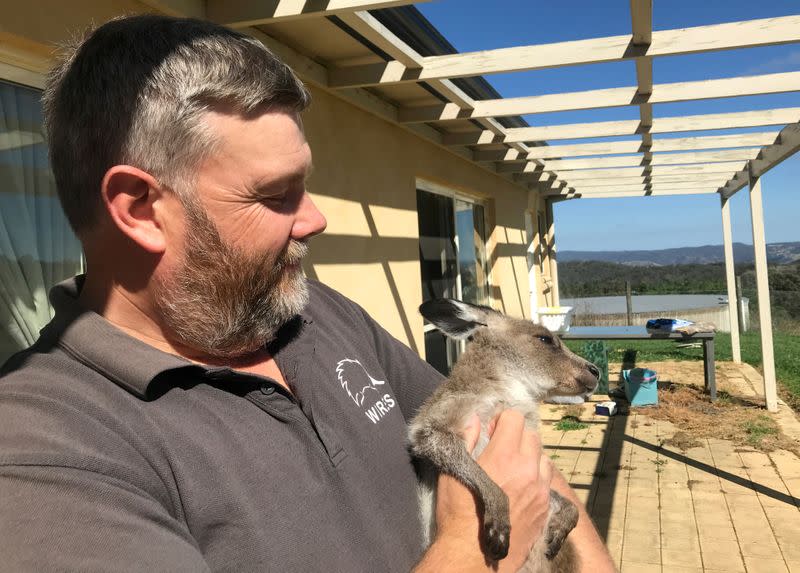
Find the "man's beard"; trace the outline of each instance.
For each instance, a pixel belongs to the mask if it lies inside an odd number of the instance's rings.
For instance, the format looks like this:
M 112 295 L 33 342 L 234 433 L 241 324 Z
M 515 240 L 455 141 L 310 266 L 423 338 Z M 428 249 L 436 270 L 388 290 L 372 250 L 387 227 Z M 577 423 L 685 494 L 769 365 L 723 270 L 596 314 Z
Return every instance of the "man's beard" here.
M 223 241 L 216 227 L 201 206 L 189 200 L 184 202 L 187 224 L 183 259 L 170 277 L 159 282 L 156 289 L 156 302 L 165 325 L 178 342 L 205 355 L 226 358 L 239 357 L 252 353 L 273 340 L 279 328 L 302 311 L 308 299 L 308 288 L 299 263 L 307 251 L 306 243 L 290 240 L 286 249 L 279 253 L 266 253 L 250 256 Z

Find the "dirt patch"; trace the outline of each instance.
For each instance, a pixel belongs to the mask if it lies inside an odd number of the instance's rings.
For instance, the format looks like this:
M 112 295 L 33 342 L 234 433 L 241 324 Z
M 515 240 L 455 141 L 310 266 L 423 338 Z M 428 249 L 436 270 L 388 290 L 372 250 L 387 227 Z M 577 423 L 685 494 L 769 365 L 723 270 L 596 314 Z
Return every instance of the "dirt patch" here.
M 684 452 L 691 448 L 702 446 L 702 443 L 695 436 L 683 431 L 675 432 L 675 435 L 668 439 L 664 440 L 663 444 L 673 446 Z
M 717 438 L 732 441 L 735 445 L 766 451 L 781 449 L 792 451 L 800 456 L 800 443 L 784 435 L 774 417 L 766 412 L 763 402 L 753 401 L 736 397 L 719 391 L 717 401 L 713 403 L 699 386 L 672 384 L 659 392 L 659 405 L 648 409 L 643 413 L 652 418 L 669 421 L 682 430 L 663 442 L 683 450 L 702 445 L 698 440 L 704 438 Z

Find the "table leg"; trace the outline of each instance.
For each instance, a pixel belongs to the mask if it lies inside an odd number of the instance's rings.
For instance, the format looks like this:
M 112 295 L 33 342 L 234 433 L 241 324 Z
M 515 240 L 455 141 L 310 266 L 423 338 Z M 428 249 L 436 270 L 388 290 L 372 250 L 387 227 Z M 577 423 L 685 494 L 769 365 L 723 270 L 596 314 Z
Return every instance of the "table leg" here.
M 704 374 L 705 389 L 710 395 L 712 401 L 716 400 L 715 362 L 714 342 L 713 338 L 703 339 Z

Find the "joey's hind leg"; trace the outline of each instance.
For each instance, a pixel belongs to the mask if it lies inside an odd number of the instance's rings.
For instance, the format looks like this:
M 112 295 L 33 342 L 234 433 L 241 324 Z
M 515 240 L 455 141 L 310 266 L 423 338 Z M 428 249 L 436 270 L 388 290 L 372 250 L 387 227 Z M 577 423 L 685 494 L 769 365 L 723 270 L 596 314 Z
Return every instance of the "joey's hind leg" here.
M 546 547 L 546 555 L 547 559 L 552 560 L 558 553 L 567 536 L 570 532 L 577 524 L 579 514 L 577 509 L 574 504 L 553 490 L 550 490 L 550 516 L 548 520 L 547 529 L 545 533 Z
M 484 551 L 491 560 L 500 560 L 507 556 L 509 545 L 510 527 L 508 498 L 469 454 L 461 437 L 447 431 L 430 428 L 423 428 L 412 434 L 412 449 L 417 456 L 428 460 L 441 472 L 457 478 L 478 496 L 483 506 L 483 532 L 481 539 L 484 545 Z

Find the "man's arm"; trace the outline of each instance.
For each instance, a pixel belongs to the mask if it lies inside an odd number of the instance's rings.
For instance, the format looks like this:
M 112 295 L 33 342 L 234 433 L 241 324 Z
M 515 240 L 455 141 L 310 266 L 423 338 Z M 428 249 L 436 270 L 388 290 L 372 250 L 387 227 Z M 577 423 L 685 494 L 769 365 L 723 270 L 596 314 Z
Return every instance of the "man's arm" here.
M 0 552 L 3 570 L 24 572 L 29 571 L 76 571 L 99 570 L 112 572 L 147 571 L 202 572 L 210 569 L 187 529 L 167 512 L 163 505 L 132 484 L 102 474 L 73 467 L 29 464 L 0 466 Z
M 524 416 L 518 412 L 508 409 L 499 416 L 488 445 L 477 459 L 478 463 L 508 496 L 511 522 L 511 537 L 509 555 L 496 564 L 486 562 L 480 548 L 479 538 L 481 527 L 474 497 L 466 487 L 449 476 L 441 476 L 439 480 L 436 514 L 437 536 L 416 569 L 416 573 L 456 571 L 481 571 L 516 572 L 525 562 L 534 543 L 542 534 L 549 509 L 549 493 L 552 468 L 548 456 L 543 456 L 538 434 L 524 429 Z M 477 415 L 464 434 L 467 447 L 472 452 L 480 431 Z

